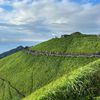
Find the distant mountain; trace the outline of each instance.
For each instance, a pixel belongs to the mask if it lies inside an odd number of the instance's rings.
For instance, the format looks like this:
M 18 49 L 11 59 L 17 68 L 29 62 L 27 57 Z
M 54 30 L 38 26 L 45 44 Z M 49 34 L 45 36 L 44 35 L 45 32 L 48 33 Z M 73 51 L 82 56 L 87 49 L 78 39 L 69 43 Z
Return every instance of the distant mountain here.
M 8 56 L 17 52 L 24 49 L 24 47 L 22 46 L 18 46 L 18 47 L 8 51 L 1 54 L 0 55 L 0 59 L 1 59 Z

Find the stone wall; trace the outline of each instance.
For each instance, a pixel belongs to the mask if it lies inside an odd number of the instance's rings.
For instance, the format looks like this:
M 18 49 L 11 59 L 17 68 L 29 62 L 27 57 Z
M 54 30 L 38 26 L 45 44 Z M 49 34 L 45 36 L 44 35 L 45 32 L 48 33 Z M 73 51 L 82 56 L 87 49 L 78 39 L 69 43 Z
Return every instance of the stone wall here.
M 84 54 L 78 54 L 72 53 L 74 54 L 70 53 L 59 53 L 51 52 L 43 51 L 45 52 L 41 51 L 36 51 L 30 50 L 26 50 L 28 54 L 37 55 L 42 55 L 53 56 L 57 56 L 70 57 L 100 57 L 100 53 L 98 51 L 98 53 Z

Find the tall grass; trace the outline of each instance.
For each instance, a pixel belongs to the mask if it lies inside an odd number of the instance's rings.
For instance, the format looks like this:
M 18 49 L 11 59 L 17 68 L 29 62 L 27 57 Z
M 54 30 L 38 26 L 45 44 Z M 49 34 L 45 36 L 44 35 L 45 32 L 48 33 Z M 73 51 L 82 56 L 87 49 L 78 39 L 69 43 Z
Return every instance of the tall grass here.
M 96 97 L 95 96 L 94 100 L 100 100 L 100 96 Z
M 92 81 L 97 79 L 95 79 L 95 74 L 97 69 L 99 65 L 99 63 L 97 63 L 97 67 L 94 68 L 93 66 L 96 66 L 96 63 L 91 64 L 87 66 L 86 65 L 100 58 L 93 57 L 89 58 L 90 57 L 83 57 L 85 58 L 79 57 L 53 57 L 41 55 L 34 56 L 30 54 L 27 54 L 23 49 L 23 51 L 16 53 L 5 58 L 0 60 L 0 78 L 2 78 L 6 80 L 4 83 L 1 79 L 0 82 L 0 99 L 3 100 L 17 100 L 21 99 L 20 95 L 18 95 L 16 91 L 11 88 L 7 82 L 9 81 L 12 85 L 14 87 L 20 91 L 20 93 L 24 94 L 26 96 L 31 95 L 29 94 L 34 93 L 26 100 L 66 100 L 66 98 L 72 100 L 70 99 L 75 100 L 75 98 L 79 100 L 85 99 L 81 97 L 89 98 L 95 96 L 96 97 L 99 95 L 95 95 L 94 91 L 98 86 L 98 81 Z M 64 53 L 62 52 L 73 53 L 90 53 L 99 52 L 100 50 L 100 38 L 96 36 L 70 36 L 66 38 L 60 38 L 52 39 L 48 41 L 31 48 L 29 49 L 44 51 L 55 52 L 59 52 Z M 87 67 L 82 67 L 85 66 Z
M 3 59 L 1 60 L 0 61 L 0 77 L 5 79 L 6 80 L 10 81 L 13 86 L 17 88 L 20 92 L 27 96 L 33 92 L 34 92 L 38 89 L 46 85 L 62 76 L 66 73 L 67 75 L 72 71 L 75 69 L 79 68 L 77 67 L 82 67 L 87 64 L 94 61 L 99 58 L 90 58 L 86 57 L 82 58 L 83 57 L 78 58 L 74 57 L 58 57 L 40 56 L 34 56 L 23 51 L 19 52 Z M 13 93 L 12 89 L 11 91 L 7 93 Z M 3 91 L 6 93 L 8 90 L 5 92 L 3 88 Z M 1 94 L 0 92 L 0 96 L 2 96 Z M 10 100 L 9 98 L 8 100 Z
M 97 61 L 96 61 L 87 65 L 87 66 L 82 67 L 84 68 L 79 68 L 71 72 L 70 71 L 70 75 L 65 75 L 57 80 L 42 88 L 38 90 L 28 97 L 25 97 L 27 98 L 22 100 L 93 100 L 94 96 L 95 96 L 97 95 L 95 93 L 98 88 L 97 86 L 96 88 L 95 86 L 100 82 L 100 79 L 98 83 L 98 80 L 94 80 L 98 76 L 95 76 L 97 72 L 100 72 L 100 60 L 99 60 Z M 94 90 L 94 86 L 95 87 L 95 88 Z M 100 73 L 99 74 L 100 76 Z M 99 87 L 100 88 L 100 85 Z

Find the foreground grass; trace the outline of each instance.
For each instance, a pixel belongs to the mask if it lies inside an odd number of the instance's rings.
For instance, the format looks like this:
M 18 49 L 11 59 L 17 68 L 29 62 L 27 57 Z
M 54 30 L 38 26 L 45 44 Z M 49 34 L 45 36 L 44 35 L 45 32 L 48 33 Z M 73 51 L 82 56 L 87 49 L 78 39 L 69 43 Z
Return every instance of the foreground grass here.
M 100 95 L 100 94 L 98 94 L 99 92 L 100 84 L 99 86 L 100 80 L 97 79 L 99 78 L 100 79 L 100 72 L 99 74 L 100 70 L 100 59 L 92 63 L 88 64 L 88 65 L 81 68 L 75 69 L 74 71 L 70 72 L 70 75 L 68 75 L 66 74 L 57 80 L 53 82 L 52 82 L 49 84 L 38 90 L 29 96 L 22 100 L 93 100 L 93 98 L 97 95 Z
M 6 79 L 4 80 L 10 81 L 12 85 L 16 88 L 23 94 L 26 96 L 27 96 L 33 92 L 35 92 L 35 91 L 43 86 L 44 86 L 64 75 L 66 72 L 68 76 L 68 74 L 75 69 L 79 68 L 77 67 L 82 67 L 88 64 L 89 63 L 94 61 L 98 59 L 98 58 L 85 58 L 66 57 L 58 57 L 40 56 L 34 56 L 30 54 L 28 54 L 24 51 L 20 51 L 22 52 L 19 52 L 3 59 L 1 60 L 0 61 L 0 77 Z M 10 96 L 11 95 L 17 96 L 16 95 L 18 94 L 13 94 L 13 90 L 9 91 L 9 89 L 7 89 L 7 91 L 4 90 L 6 89 L 3 89 L 4 94 L 5 93 L 4 97 L 6 96 L 6 91 Z M 6 100 L 19 100 L 17 99 L 3 99 Z M 2 94 L 0 91 L 0 95 L 2 98 Z M 21 97 L 19 96 L 19 98 L 23 98 Z M 10 98 L 9 96 L 7 97 Z
M 100 100 L 100 95 L 99 97 L 95 97 L 94 100 Z

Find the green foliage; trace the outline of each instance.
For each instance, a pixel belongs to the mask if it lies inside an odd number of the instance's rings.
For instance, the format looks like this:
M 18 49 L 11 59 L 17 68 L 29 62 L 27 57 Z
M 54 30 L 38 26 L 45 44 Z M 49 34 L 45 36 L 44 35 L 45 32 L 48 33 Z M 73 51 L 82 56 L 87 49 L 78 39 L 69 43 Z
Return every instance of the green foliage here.
M 50 100 L 52 99 L 45 99 L 48 98 L 48 97 L 53 98 L 52 100 L 67 100 L 65 99 L 61 99 L 64 98 L 64 95 L 71 99 L 68 100 L 75 100 L 72 98 L 76 97 L 80 97 L 81 100 L 83 99 L 84 100 L 84 96 L 82 99 L 82 95 L 87 97 L 85 98 L 96 97 L 100 94 L 94 95 L 99 92 L 94 93 L 94 91 L 89 94 L 89 92 L 84 89 L 95 90 L 93 89 L 99 87 L 98 82 L 99 81 L 91 81 L 95 84 L 89 84 L 92 82 L 90 81 L 91 77 L 95 80 L 95 71 L 97 69 L 99 65 L 98 60 L 95 64 L 90 63 L 97 60 L 100 58 L 92 57 L 54 57 L 56 56 L 34 55 L 29 54 L 24 50 L 21 51 L 16 53 L 5 58 L 0 60 L 0 100 L 19 100 L 25 97 L 23 95 L 28 96 L 32 93 L 34 94 L 26 99 L 28 100 Z M 95 36 L 81 36 L 77 37 L 69 36 L 71 37 L 64 38 L 60 38 L 52 39 L 48 41 L 31 48 L 29 48 L 33 50 L 44 51 L 55 52 L 59 52 L 64 53 L 62 52 L 73 53 L 92 53 L 100 51 L 100 41 L 99 37 Z M 78 82 L 82 82 L 80 83 L 81 84 L 78 89 L 78 83 Z M 42 96 L 40 95 L 44 95 L 44 99 L 40 97 Z M 76 87 L 77 91 L 73 89 Z M 93 66 L 97 64 L 97 67 Z M 94 74 L 92 70 L 92 69 L 94 69 Z M 92 74 L 87 74 L 91 72 Z M 33 99 L 33 97 L 36 98 L 37 99 Z M 91 69 L 90 66 L 93 68 Z M 58 91 L 60 90 L 61 92 Z M 47 92 L 49 91 L 50 93 Z M 83 93 L 86 92 L 85 94 Z
M 18 99 L 22 98 L 22 96 L 18 94 L 15 90 L 16 89 L 14 89 L 9 85 L 10 84 L 6 82 L 1 80 L 0 78 L 0 100 L 20 100 Z
M 66 74 L 57 80 L 53 82 L 52 82 L 49 84 L 38 90 L 29 96 L 22 100 L 93 100 L 94 96 L 96 95 L 95 92 L 98 88 L 93 89 L 95 84 L 95 86 L 97 85 L 97 81 L 98 81 L 99 84 L 100 82 L 100 80 L 95 80 L 97 76 L 94 76 L 98 73 L 96 72 L 100 72 L 100 59 L 92 63 L 88 64 L 88 65 L 81 68 L 76 69 L 69 73 L 71 74 L 68 75 Z M 100 73 L 99 74 L 100 76 Z
M 100 100 L 100 95 L 99 97 L 95 97 L 94 100 Z
M 69 74 L 69 72 L 81 66 L 81 67 L 99 58 L 81 58 L 67 57 L 69 58 L 63 57 L 58 57 L 40 56 L 34 56 L 30 54 L 28 54 L 24 51 L 22 51 L 8 57 L 1 60 L 0 61 L 0 77 L 5 79 L 11 82 L 12 85 L 17 88 L 20 92 L 26 96 L 27 96 L 31 93 L 35 91 L 45 85 L 53 81 L 54 81 L 65 74 L 65 73 Z M 4 100 L 6 100 L 5 98 Z
M 79 36 L 76 36 L 72 37 L 74 36 L 69 36 L 66 38 L 58 38 L 52 39 L 48 41 L 41 43 L 40 44 L 36 46 L 31 48 L 33 50 L 43 51 L 56 52 L 72 53 L 93 53 L 100 52 L 100 37 L 99 37 L 95 35 L 91 36 L 93 35 L 83 35 Z

